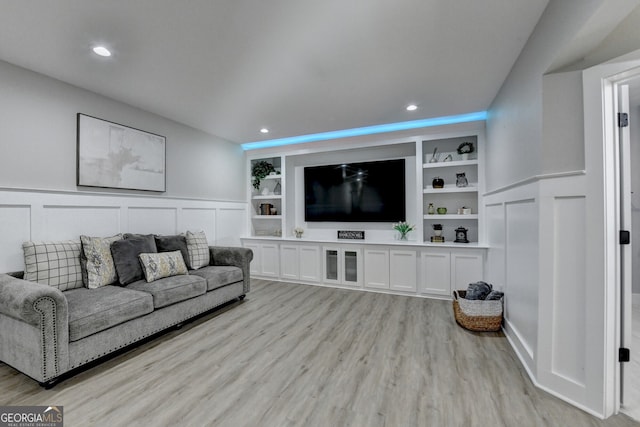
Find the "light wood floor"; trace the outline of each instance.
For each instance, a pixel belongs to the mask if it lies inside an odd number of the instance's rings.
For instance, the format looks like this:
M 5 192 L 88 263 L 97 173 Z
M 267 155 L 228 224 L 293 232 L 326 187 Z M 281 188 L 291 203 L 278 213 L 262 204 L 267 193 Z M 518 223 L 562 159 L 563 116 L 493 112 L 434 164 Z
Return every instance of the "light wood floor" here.
M 65 427 L 83 426 L 306 426 L 431 426 L 638 426 L 624 414 L 601 421 L 533 387 L 502 333 L 478 334 L 465 331 L 454 323 L 450 302 L 254 280 L 246 300 L 156 339 L 59 384 L 51 390 L 42 390 L 34 381 L 0 363 L 0 405 L 64 405 Z

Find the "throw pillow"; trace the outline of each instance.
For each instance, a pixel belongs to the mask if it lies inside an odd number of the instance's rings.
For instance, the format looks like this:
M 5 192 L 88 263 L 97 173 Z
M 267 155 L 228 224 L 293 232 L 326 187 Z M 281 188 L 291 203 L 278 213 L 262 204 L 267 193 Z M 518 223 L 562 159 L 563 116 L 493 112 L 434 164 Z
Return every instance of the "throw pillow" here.
M 178 250 L 173 252 L 151 253 L 143 253 L 139 254 L 139 257 L 144 273 L 147 282 L 151 282 L 163 278 L 178 275 L 187 275 L 188 272 L 182 256 L 181 252 Z
M 125 285 L 144 278 L 144 274 L 139 260 L 138 255 L 142 253 L 153 253 L 157 252 L 155 242 L 153 235 L 144 236 L 138 235 L 125 234 L 125 239 L 111 243 L 111 252 L 120 284 Z
M 190 267 L 195 270 L 210 264 L 210 256 L 208 244 L 204 231 L 195 232 L 187 231 L 186 236 Z
M 184 261 L 188 269 L 191 269 L 189 262 L 189 256 L 186 237 L 183 235 L 179 235 L 163 236 L 155 235 L 155 241 L 157 249 L 157 252 L 171 252 L 176 250 L 180 250 Z
M 79 241 L 43 242 L 30 242 L 23 242 L 23 247 L 25 267 L 24 279 L 35 282 L 55 287 L 62 291 L 83 287 L 80 257 L 81 246 Z
M 491 291 L 493 286 L 482 281 L 473 283 L 469 284 L 466 292 L 465 299 L 470 300 L 484 300 Z
M 112 256 L 110 250 L 110 245 L 114 242 L 122 239 L 122 235 L 118 234 L 112 237 L 104 238 L 98 237 L 80 236 L 82 244 L 81 259 L 83 270 L 83 278 L 85 286 L 92 289 L 111 284 L 118 280 Z
M 487 296 L 485 299 L 486 300 L 499 300 L 503 298 L 504 294 L 503 292 L 495 290 L 492 290 Z

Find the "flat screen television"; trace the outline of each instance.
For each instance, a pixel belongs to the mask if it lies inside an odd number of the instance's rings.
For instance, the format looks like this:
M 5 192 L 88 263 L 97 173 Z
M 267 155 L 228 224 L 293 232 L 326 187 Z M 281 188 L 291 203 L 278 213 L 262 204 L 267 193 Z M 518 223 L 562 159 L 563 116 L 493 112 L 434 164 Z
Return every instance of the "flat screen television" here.
M 305 206 L 305 221 L 310 222 L 397 222 L 406 220 L 405 179 L 405 159 L 390 160 L 305 167 L 304 172 Z

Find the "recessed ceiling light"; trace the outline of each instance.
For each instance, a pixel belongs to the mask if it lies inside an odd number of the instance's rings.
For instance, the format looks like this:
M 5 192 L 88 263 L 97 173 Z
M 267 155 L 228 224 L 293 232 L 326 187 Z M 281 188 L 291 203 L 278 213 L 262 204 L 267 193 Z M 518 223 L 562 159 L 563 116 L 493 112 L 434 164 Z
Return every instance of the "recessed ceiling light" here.
M 106 47 L 102 46 L 97 46 L 92 49 L 94 53 L 100 56 L 107 57 L 111 56 L 111 53 Z
M 261 128 L 260 131 L 261 133 L 265 134 L 269 133 L 269 129 L 265 128 Z
M 406 107 L 407 112 L 408 111 L 414 111 L 418 109 L 417 105 L 413 104 L 411 104 Z

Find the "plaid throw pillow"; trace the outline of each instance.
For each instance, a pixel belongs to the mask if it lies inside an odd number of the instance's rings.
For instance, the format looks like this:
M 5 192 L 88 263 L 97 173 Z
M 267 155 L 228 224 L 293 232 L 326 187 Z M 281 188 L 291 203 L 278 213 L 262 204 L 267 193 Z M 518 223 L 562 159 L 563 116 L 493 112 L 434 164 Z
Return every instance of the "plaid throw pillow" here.
M 195 270 L 210 264 L 210 254 L 207 239 L 204 231 L 195 232 L 187 231 L 186 236 L 190 267 Z
M 55 287 L 62 291 L 83 287 L 80 259 L 80 254 L 81 246 L 79 241 L 43 242 L 30 242 L 23 242 L 23 247 L 25 266 L 24 280 L 35 282 Z

